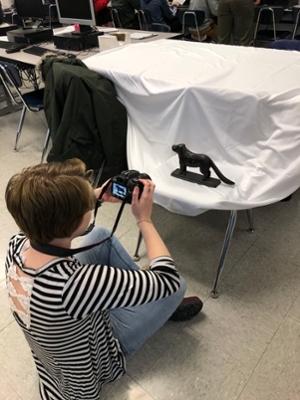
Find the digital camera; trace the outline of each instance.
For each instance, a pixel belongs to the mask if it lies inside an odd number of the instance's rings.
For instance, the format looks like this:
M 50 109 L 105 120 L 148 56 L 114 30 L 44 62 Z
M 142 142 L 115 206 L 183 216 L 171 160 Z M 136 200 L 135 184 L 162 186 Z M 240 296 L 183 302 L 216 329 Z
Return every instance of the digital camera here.
M 148 174 L 144 173 L 140 173 L 139 171 L 135 170 L 128 170 L 120 172 L 122 173 L 112 178 L 111 187 L 111 195 L 131 205 L 132 197 L 132 193 L 135 187 L 138 186 L 141 194 L 143 190 L 144 185 L 138 179 L 151 179 Z

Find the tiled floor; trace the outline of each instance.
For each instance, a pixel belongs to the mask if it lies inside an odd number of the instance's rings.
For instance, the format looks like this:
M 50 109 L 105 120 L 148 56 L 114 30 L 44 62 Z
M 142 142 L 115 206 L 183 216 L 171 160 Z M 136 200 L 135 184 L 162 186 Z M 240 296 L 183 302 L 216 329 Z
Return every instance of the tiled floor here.
M 245 212 L 240 212 L 220 285 L 220 297 L 214 300 L 210 296 L 229 212 L 211 211 L 194 218 L 172 214 L 155 205 L 153 217 L 158 227 L 188 284 L 188 294 L 198 294 L 204 301 L 203 313 L 187 323 L 168 323 L 153 337 L 149 340 L 128 364 L 128 373 L 122 379 L 104 387 L 102 398 L 112 400 L 272 400 L 300 400 L 300 256 L 299 251 L 300 196 L 298 191 L 290 202 L 274 204 L 254 211 L 256 231 L 252 234 L 247 233 L 248 224 Z M 1 217 L 0 258 L 2 266 L 0 274 L 0 299 L 1 303 L 0 326 L 0 400 L 39 400 L 37 375 L 24 337 L 9 312 L 5 289 L 4 264 L 7 242 L 17 228 L 5 208 L 4 195 L 6 184 L 10 176 L 25 167 L 39 162 L 46 126 L 43 115 L 27 115 L 18 153 L 12 152 L 13 144 L 19 113 L 0 117 L 0 209 Z M 132 254 L 136 244 L 137 230 L 128 206 L 116 233 Z M 115 205 L 105 205 L 100 210 L 98 223 L 111 228 L 117 210 Z M 141 266 L 147 262 L 143 256 Z

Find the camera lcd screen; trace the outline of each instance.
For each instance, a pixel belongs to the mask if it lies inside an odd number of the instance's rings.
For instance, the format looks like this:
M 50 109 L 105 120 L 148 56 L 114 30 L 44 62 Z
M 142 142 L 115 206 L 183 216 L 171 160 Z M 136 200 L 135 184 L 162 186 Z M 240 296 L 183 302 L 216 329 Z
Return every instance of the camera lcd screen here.
M 127 193 L 127 187 L 122 185 L 118 183 L 113 183 L 112 186 L 112 195 L 118 198 L 123 199 L 126 197 Z

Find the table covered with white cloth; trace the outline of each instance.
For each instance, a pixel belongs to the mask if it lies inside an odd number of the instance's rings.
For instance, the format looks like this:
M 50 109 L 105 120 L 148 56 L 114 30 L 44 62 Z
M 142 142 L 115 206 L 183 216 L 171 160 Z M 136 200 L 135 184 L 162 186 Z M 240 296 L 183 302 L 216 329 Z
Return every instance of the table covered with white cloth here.
M 210 209 L 231 210 L 248 209 L 280 201 L 300 187 L 300 52 L 194 43 L 172 40 L 161 40 L 154 42 L 129 45 L 116 50 L 100 53 L 85 60 L 87 66 L 113 81 L 120 99 L 127 108 L 129 122 L 127 155 L 130 168 L 148 173 L 156 184 L 155 202 L 173 212 L 193 216 Z M 226 177 L 235 182 L 234 187 L 221 183 L 216 189 L 174 178 L 170 173 L 179 167 L 178 155 L 172 150 L 172 144 L 184 143 L 191 151 L 209 155 Z M 199 170 L 187 168 L 194 173 Z

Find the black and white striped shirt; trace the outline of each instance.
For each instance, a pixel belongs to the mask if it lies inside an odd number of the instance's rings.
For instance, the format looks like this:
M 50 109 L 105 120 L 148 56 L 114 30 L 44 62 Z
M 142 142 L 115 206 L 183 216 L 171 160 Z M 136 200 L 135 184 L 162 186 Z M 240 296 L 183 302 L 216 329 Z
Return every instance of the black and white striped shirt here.
M 135 270 L 124 270 L 102 265 L 82 265 L 77 259 L 57 258 L 36 271 L 24 266 L 21 254 L 23 246 L 27 238 L 21 233 L 14 236 L 10 241 L 6 261 L 6 273 L 14 262 L 24 272 L 34 278 L 30 301 L 30 326 L 26 325 L 15 311 L 14 316 L 23 331 L 31 349 L 40 379 L 40 392 L 43 400 L 99 400 L 102 383 L 113 381 L 125 373 L 125 358 L 118 340 L 114 338 L 109 317 L 109 310 L 113 308 L 139 305 L 159 299 L 174 293 L 179 287 L 179 276 L 171 258 L 167 257 L 160 257 L 152 261 L 149 271 Z

